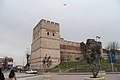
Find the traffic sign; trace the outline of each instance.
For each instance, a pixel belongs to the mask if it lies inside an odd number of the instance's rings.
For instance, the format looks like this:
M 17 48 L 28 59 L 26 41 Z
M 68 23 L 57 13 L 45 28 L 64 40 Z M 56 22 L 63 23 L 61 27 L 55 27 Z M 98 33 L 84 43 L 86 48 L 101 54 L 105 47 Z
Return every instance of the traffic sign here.
M 114 63 L 115 61 L 115 54 L 112 52 L 108 54 L 108 57 L 109 63 Z

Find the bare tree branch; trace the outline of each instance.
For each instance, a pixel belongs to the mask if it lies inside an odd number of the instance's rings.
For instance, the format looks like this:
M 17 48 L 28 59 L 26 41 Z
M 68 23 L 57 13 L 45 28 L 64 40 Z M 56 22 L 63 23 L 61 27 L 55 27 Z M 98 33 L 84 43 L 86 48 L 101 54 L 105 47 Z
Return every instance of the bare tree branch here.
M 106 49 L 109 50 L 118 50 L 120 47 L 119 43 L 115 41 L 113 42 L 108 42 Z

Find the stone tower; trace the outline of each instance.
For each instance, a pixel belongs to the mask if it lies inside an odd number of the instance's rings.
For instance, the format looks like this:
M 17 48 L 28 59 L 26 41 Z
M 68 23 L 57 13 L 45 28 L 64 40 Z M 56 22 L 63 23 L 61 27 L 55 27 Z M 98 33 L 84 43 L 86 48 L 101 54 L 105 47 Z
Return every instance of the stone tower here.
M 60 43 L 59 24 L 54 22 L 42 19 L 34 28 L 33 31 L 33 38 L 31 46 L 31 64 L 30 64 L 32 69 L 43 69 L 43 59 L 46 57 L 50 57 L 52 61 L 52 63 L 51 67 L 53 67 L 59 64 L 60 62 Z

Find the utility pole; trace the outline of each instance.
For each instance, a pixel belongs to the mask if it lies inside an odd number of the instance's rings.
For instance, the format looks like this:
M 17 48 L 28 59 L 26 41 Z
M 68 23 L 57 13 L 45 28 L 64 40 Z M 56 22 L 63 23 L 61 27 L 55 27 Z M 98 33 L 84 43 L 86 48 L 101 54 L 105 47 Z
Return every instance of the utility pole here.
M 23 68 L 24 66 L 24 56 L 23 58 Z

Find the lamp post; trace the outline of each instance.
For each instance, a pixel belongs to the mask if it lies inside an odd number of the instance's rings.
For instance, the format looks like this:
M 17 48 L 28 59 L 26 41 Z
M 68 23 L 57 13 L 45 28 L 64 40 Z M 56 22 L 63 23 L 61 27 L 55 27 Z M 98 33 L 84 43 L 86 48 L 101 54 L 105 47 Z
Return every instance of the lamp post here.
M 100 40 L 100 36 L 96 36 L 96 42 L 99 42 Z

